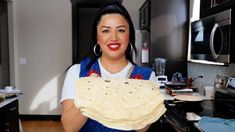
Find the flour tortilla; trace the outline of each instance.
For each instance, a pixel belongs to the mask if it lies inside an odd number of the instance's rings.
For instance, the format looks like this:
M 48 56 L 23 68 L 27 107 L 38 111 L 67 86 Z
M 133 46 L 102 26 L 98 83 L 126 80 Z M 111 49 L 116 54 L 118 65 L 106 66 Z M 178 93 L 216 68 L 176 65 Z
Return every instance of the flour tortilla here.
M 133 108 L 120 108 L 122 107 L 115 109 L 111 109 L 100 107 L 95 106 L 97 107 L 92 106 L 88 107 L 84 106 L 83 107 L 89 108 L 95 110 L 93 111 L 101 112 L 102 116 L 107 117 L 112 117 L 112 119 L 119 120 L 117 119 L 122 119 L 137 120 L 143 117 L 140 116 L 144 116 L 148 114 L 149 114 L 150 111 L 154 111 L 155 107 L 153 106 L 157 106 L 163 103 L 163 96 L 159 94 L 159 95 L 156 96 L 151 100 L 145 104 L 144 104 L 141 106 Z M 135 114 L 137 113 L 142 113 L 140 114 Z M 156 101 L 157 99 L 158 101 L 158 102 Z
M 145 80 L 127 79 L 108 79 L 93 77 L 85 77 L 77 80 L 76 85 L 76 96 L 74 101 L 76 106 L 82 111 L 82 114 L 101 123 L 106 126 L 112 128 L 123 130 L 127 130 L 138 129 L 142 128 L 147 125 L 152 123 L 158 119 L 166 110 L 163 104 L 164 97 L 160 94 L 159 89 L 159 85 L 150 81 Z
M 92 114 L 96 112 L 97 111 L 93 111 L 85 110 L 87 111 L 82 114 L 84 115 L 91 118 L 91 119 L 95 120 L 108 127 L 111 128 L 123 130 L 135 130 L 143 128 L 147 125 L 152 123 L 156 121 L 164 114 L 166 110 L 163 104 L 162 104 L 156 108 L 155 109 L 155 110 L 147 115 L 144 116 L 138 120 L 127 120 L 129 119 L 123 120 L 114 120 L 102 117 L 102 115 L 96 114 Z

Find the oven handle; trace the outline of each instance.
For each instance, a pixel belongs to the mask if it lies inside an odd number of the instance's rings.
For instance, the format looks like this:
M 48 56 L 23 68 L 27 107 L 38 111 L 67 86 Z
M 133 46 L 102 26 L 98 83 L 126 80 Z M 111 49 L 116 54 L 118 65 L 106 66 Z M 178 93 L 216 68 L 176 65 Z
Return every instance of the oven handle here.
M 212 29 L 210 37 L 210 48 L 213 58 L 216 59 L 217 58 L 222 50 L 222 45 L 219 53 L 219 54 L 217 54 L 215 53 L 215 49 L 213 43 L 214 45 L 214 38 L 215 32 L 217 28 L 220 30 L 221 34 L 221 43 L 223 46 L 223 34 L 221 29 L 217 23 L 215 23 L 214 27 Z

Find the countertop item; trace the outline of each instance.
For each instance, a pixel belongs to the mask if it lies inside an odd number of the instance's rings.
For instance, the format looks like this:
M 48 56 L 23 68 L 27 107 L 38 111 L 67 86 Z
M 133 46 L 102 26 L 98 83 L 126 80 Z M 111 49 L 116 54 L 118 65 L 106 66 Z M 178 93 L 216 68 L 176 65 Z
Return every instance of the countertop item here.
M 0 89 L 0 93 L 5 94 L 5 98 L 9 98 L 16 97 L 18 95 L 19 95 L 23 94 L 21 90 L 17 89 L 10 89 L 12 90 L 6 89 Z
M 188 83 L 184 82 L 176 82 L 168 81 L 170 82 L 166 82 L 165 85 L 167 87 L 174 89 L 179 89 L 186 88 L 188 85 Z
M 220 118 L 210 117 L 204 116 L 199 120 L 198 125 L 198 126 L 202 129 L 207 132 L 231 132 L 235 130 L 235 119 L 226 119 Z
M 0 102 L 4 101 L 5 99 L 5 94 L 4 93 L 0 93 Z
M 177 95 L 173 97 L 177 100 L 188 102 L 200 102 L 204 100 L 206 98 L 203 96 L 189 95 Z

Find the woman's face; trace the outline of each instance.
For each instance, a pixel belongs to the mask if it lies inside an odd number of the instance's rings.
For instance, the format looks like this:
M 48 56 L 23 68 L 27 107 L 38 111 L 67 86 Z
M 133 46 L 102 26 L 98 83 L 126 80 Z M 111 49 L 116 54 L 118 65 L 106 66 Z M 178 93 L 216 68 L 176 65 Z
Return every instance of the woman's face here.
M 97 27 L 97 41 L 101 48 L 103 57 L 107 57 L 113 59 L 118 58 L 125 57 L 125 52 L 127 48 L 129 41 L 129 25 L 125 18 L 122 15 L 118 14 L 107 14 L 102 16 L 100 21 Z

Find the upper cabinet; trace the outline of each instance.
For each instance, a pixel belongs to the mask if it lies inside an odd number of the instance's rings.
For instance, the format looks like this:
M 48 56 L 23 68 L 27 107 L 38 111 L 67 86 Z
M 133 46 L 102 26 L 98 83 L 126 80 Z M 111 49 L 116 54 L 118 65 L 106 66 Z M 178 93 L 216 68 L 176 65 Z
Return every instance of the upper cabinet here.
M 145 30 L 149 30 L 150 26 L 150 11 L 151 13 L 150 6 L 151 8 L 150 0 L 146 0 L 144 4 L 143 4 L 139 10 L 140 19 L 139 21 L 140 25 L 140 29 Z
M 214 14 L 221 11 L 231 8 L 235 6 L 235 1 L 233 0 L 201 0 L 200 9 L 200 17 L 202 18 L 212 14 Z

